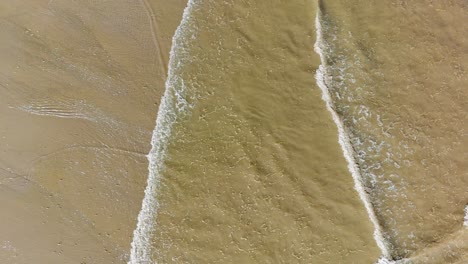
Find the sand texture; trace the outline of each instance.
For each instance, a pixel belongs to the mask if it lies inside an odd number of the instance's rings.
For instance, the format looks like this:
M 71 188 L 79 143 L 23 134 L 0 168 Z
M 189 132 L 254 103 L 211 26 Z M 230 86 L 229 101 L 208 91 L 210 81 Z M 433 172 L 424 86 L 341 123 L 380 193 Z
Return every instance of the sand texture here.
M 172 36 L 180 20 L 185 1 L 72 1 L 53 0 L 35 1 L 1 1 L 0 6 L 0 207 L 0 263 L 122 263 L 126 261 L 147 178 L 147 154 L 160 98 L 164 90 L 167 63 Z

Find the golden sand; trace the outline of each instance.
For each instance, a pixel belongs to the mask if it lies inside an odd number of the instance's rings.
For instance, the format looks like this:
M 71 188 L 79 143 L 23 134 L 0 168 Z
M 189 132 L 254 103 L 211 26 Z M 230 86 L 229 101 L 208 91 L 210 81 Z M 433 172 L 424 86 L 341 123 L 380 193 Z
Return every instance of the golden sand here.
M 0 142 L 0 258 L 2 263 L 121 263 L 126 261 L 147 178 L 147 153 L 159 101 L 164 90 L 165 72 L 172 36 L 180 20 L 186 1 L 141 1 L 43 1 L 3 1 L 0 5 Z

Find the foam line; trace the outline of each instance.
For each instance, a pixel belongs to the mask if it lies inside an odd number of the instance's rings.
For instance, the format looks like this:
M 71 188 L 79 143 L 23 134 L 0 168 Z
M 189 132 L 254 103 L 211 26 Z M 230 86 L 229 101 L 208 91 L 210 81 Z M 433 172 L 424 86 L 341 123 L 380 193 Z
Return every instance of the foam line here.
M 341 147 L 349 169 L 354 181 L 355 187 L 365 207 L 369 217 L 374 227 L 374 238 L 384 257 L 377 263 L 393 263 L 386 259 L 392 258 L 390 257 L 389 243 L 385 239 L 380 225 L 379 224 L 369 197 L 365 191 L 363 179 L 354 157 L 354 151 L 350 142 L 350 138 L 346 131 L 342 120 L 337 113 L 328 88 L 329 85 L 332 81 L 328 73 L 328 68 L 325 51 L 325 43 L 323 36 L 321 21 L 321 11 L 318 9 L 315 21 L 316 33 L 316 41 L 314 47 L 315 52 L 320 56 L 321 64 L 316 72 L 316 80 L 318 85 L 322 92 L 322 99 L 326 104 L 327 110 L 331 113 L 332 118 L 336 125 L 338 130 L 338 141 Z
M 151 142 L 152 148 L 147 156 L 149 163 L 147 184 L 141 210 L 138 215 L 137 226 L 134 231 L 133 238 L 131 245 L 130 258 L 128 264 L 146 264 L 155 263 L 152 259 L 152 242 L 159 203 L 156 197 L 159 185 L 160 175 L 164 167 L 164 161 L 166 156 L 168 143 L 170 139 L 174 125 L 180 116 L 187 113 L 191 107 L 185 99 L 186 95 L 186 88 L 183 81 L 177 72 L 182 63 L 179 61 L 185 52 L 182 47 L 185 39 L 190 32 L 189 25 L 189 20 L 194 4 L 195 0 L 189 0 L 183 14 L 181 22 L 173 36 L 168 69 L 168 77 L 165 84 L 166 89 L 161 101 Z

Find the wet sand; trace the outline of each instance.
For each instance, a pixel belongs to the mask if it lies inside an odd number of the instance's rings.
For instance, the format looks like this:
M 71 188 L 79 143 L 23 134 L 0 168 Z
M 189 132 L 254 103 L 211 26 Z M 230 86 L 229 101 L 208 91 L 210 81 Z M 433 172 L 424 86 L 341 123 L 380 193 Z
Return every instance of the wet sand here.
M 165 73 L 172 36 L 180 20 L 186 1 L 80 1 L 74 2 L 58 0 L 30 1 L 4 1 L 0 5 L 0 171 L 0 257 L 2 263 L 126 263 L 147 177 L 147 154 L 160 98 L 164 90 Z

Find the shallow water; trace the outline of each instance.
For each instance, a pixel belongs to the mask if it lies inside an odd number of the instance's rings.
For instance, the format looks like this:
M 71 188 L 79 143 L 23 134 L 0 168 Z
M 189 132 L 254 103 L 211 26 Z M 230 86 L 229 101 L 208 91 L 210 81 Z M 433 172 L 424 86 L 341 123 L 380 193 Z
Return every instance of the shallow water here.
M 181 35 L 179 45 L 174 46 L 171 61 L 175 82 L 168 86 L 173 98 L 168 102 L 173 111 L 161 111 L 173 121 L 163 143 L 164 155 L 150 154 L 150 161 L 157 163 L 156 184 L 150 195 L 156 206 L 149 219 L 151 232 L 142 235 L 149 241 L 140 245 L 145 253 L 141 261 L 189 263 L 311 263 L 375 263 L 383 253 L 390 260 L 411 258 L 415 261 L 454 262 L 464 260 L 463 228 L 464 206 L 467 202 L 466 152 L 463 147 L 466 116 L 465 97 L 466 29 L 454 21 L 466 19 L 466 5 L 460 1 L 427 4 L 422 2 L 381 3 L 374 1 L 344 1 L 288 1 L 240 1 L 193 1 L 183 26 L 185 35 Z M 323 38 L 319 44 L 323 61 L 313 50 L 319 29 Z M 315 75 L 320 63 L 326 68 L 316 80 Z M 445 251 L 455 243 L 459 249 Z M 322 77 L 326 79 L 323 87 L 318 86 Z M 318 28 L 314 22 L 319 12 Z
M 460 21 L 466 21 L 468 8 L 465 1 L 401 1 L 389 3 L 380 1 L 323 1 L 325 37 L 328 47 L 328 60 L 333 70 L 332 76 L 335 85 L 331 87 L 333 99 L 353 138 L 354 149 L 378 218 L 387 238 L 394 259 L 415 256 L 426 248 L 446 243 L 449 237 L 462 231 L 464 206 L 468 203 L 466 152 L 466 91 L 467 78 L 466 74 L 468 42 L 467 29 Z M 463 250 L 450 250 L 439 254 L 451 255 L 444 263 L 465 259 Z
M 184 31 L 188 36 L 174 50 L 171 66 L 177 67 L 173 74 L 178 74 L 176 86 L 169 85 L 172 94 L 181 96 L 178 101 L 174 95 L 172 103 L 187 106 L 183 111 L 158 112 L 177 119 L 172 127 L 163 166 L 158 175 L 160 183 L 156 197 L 158 212 L 150 235 L 153 261 L 185 263 L 268 263 L 273 262 L 296 263 L 373 263 L 382 255 L 373 238 L 373 227 L 355 189 L 338 141 L 337 129 L 321 98 L 321 92 L 316 83 L 315 72 L 321 60 L 314 51 L 316 2 L 269 2 L 247 1 L 241 2 L 193 1 Z

